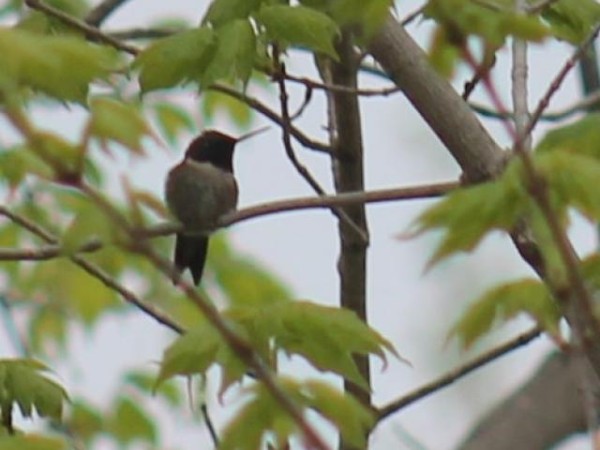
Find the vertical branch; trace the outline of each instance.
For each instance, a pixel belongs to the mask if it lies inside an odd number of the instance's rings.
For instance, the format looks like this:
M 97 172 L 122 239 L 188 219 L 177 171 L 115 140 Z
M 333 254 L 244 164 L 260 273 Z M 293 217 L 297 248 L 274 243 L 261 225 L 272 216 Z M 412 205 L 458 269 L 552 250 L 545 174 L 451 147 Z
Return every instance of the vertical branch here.
M 584 367 L 580 367 L 581 388 L 584 394 L 584 402 L 588 429 L 592 443 L 595 449 L 600 448 L 600 441 L 593 435 L 598 433 L 598 429 L 600 426 L 600 419 L 598 393 L 600 386 L 598 378 L 596 374 Z M 583 96 L 587 97 L 600 91 L 600 76 L 598 64 L 598 55 L 593 41 L 583 53 L 579 62 L 579 71 Z M 587 108 L 587 112 L 591 113 L 600 111 L 600 105 L 596 103 Z M 580 366 L 585 366 L 588 362 L 583 359 L 578 351 L 578 362 Z M 600 234 L 600 228 L 597 224 L 597 233 Z
M 585 98 L 600 91 L 600 76 L 598 64 L 598 55 L 593 42 L 582 55 L 579 64 L 579 70 L 582 86 L 582 90 Z M 588 112 L 596 112 L 600 111 L 600 104 L 596 103 L 588 108 Z
M 345 32 L 337 46 L 337 50 L 340 57 L 339 62 L 328 60 L 324 62 L 318 61 L 323 81 L 329 84 L 348 87 L 349 91 L 328 91 L 329 130 L 332 153 L 332 168 L 336 192 L 364 191 L 363 168 L 363 154 L 359 102 L 355 91 L 357 87 L 357 72 L 360 60 L 354 49 L 351 33 Z M 338 262 L 338 269 L 340 276 L 340 306 L 353 310 L 363 321 L 367 320 L 366 297 L 366 256 L 368 240 L 353 232 L 347 222 L 339 221 L 340 256 Z M 368 236 L 364 205 L 355 204 L 342 207 L 344 212 L 350 217 L 353 222 L 364 230 L 364 235 Z M 369 393 L 347 381 L 344 387 L 366 405 L 370 404 Z M 370 383 L 370 373 L 368 356 L 356 357 L 357 366 L 362 376 Z
M 527 84 L 528 80 L 527 45 L 525 41 L 519 39 L 513 38 L 512 49 L 512 71 L 511 75 L 512 81 L 512 96 L 514 116 L 515 129 L 518 136 L 523 136 L 522 145 L 524 149 L 529 149 L 531 145 L 531 136 L 525 136 L 529 119 L 529 113 L 527 97 L 528 97 L 528 89 Z M 524 11 L 526 4 L 526 0 L 516 0 L 516 9 L 520 12 Z

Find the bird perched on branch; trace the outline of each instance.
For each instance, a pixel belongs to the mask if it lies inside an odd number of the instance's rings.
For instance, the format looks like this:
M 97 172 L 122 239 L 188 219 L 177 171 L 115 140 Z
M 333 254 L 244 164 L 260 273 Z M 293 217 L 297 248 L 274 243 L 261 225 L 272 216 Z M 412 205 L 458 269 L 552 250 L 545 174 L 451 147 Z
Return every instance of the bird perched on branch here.
M 218 228 L 220 218 L 226 214 L 235 210 L 238 198 L 238 188 L 233 173 L 233 152 L 237 143 L 265 130 L 260 129 L 237 138 L 212 130 L 206 131 L 192 141 L 187 149 L 183 160 L 169 171 L 165 186 L 165 195 L 168 208 L 171 212 L 183 225 L 183 231 L 177 233 L 174 256 L 174 262 L 179 274 L 173 281 L 177 282 L 184 271 L 189 268 L 196 286 L 200 283 L 207 255 L 209 234 Z

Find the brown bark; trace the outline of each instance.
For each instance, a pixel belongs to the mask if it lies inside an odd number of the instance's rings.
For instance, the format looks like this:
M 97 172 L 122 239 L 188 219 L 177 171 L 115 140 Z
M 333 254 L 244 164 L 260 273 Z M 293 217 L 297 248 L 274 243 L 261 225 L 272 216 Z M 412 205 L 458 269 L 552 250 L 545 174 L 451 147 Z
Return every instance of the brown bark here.
M 457 449 L 462 450 L 511 450 L 516 449 L 543 450 L 549 448 L 573 433 L 586 431 L 586 421 L 582 396 L 579 389 L 582 369 L 578 366 L 585 361 L 574 355 L 554 353 L 548 357 L 532 378 L 481 420 L 466 439 Z M 589 375 L 594 376 L 593 371 L 588 368 Z
M 332 154 L 332 167 L 336 193 L 364 190 L 363 163 L 363 150 L 360 109 L 357 94 L 352 92 L 333 91 L 328 93 L 328 121 Z M 352 310 L 363 320 L 367 322 L 366 297 L 366 254 L 368 246 L 368 232 L 364 205 L 357 204 L 344 206 L 343 210 L 352 222 L 365 233 L 361 235 L 346 221 L 338 220 L 340 247 L 338 270 L 340 277 L 340 303 L 342 307 Z M 337 46 L 339 61 L 328 60 L 318 64 L 324 81 L 330 84 L 344 86 L 355 90 L 357 86 L 357 75 L 359 64 L 359 58 L 354 49 L 351 33 L 345 32 Z M 370 393 L 351 382 L 345 380 L 345 389 L 366 405 L 370 405 Z M 355 360 L 359 371 L 370 387 L 370 375 L 369 360 L 367 356 L 356 356 Z M 347 448 L 343 441 L 339 448 Z

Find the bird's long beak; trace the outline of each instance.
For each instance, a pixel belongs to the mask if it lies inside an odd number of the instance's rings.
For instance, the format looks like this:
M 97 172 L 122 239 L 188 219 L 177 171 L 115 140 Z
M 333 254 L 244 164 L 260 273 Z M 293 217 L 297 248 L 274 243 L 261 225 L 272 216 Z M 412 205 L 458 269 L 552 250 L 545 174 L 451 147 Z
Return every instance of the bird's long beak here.
M 270 129 L 270 126 L 265 126 L 252 131 L 251 131 L 236 138 L 236 143 L 238 143 L 262 133 Z

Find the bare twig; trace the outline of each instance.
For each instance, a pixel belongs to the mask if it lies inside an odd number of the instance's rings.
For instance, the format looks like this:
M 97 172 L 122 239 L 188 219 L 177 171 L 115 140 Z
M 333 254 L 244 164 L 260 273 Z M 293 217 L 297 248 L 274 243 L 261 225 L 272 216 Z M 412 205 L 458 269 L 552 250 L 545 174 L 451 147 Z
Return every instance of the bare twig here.
M 214 445 L 215 445 L 215 448 L 219 448 L 219 443 L 220 441 L 217 433 L 211 418 L 209 414 L 208 407 L 205 401 L 203 401 L 200 406 L 200 410 L 204 421 L 206 425 Z
M 324 190 L 310 172 L 298 159 L 293 148 L 290 137 L 290 131 L 291 121 L 288 106 L 288 97 L 285 82 L 285 68 L 282 63 L 279 69 L 282 75 L 275 77 L 279 87 L 280 97 L 283 138 L 284 147 L 288 158 L 296 170 L 312 188 L 318 195 L 323 196 L 327 194 Z M 368 242 L 368 238 L 364 231 L 357 225 L 354 222 L 343 210 L 334 207 L 330 210 L 338 219 L 343 221 L 360 236 L 363 241 Z
M 361 192 L 346 192 L 334 195 L 315 197 L 307 197 L 266 203 L 243 209 L 224 217 L 221 224 L 226 226 L 246 220 L 276 213 L 318 208 L 329 208 L 335 206 L 344 206 L 353 204 L 386 202 L 390 201 L 424 199 L 439 197 L 461 186 L 459 182 L 446 182 L 428 185 L 380 190 Z
M 85 22 L 90 25 L 95 27 L 99 27 L 114 11 L 124 4 L 128 0 L 104 0 L 95 7 L 89 12 L 85 18 Z
M 515 148 L 517 148 L 522 144 L 521 139 L 526 139 L 534 129 L 537 123 L 548 106 L 552 97 L 558 90 L 568 74 L 573 68 L 589 46 L 592 44 L 600 32 L 600 24 L 598 24 L 584 41 L 580 44 L 576 50 L 566 62 L 551 83 L 545 94 L 541 98 L 524 132 L 515 143 Z
M 358 97 L 355 92 L 325 91 L 327 96 L 327 127 L 329 134 L 329 140 L 333 153 L 331 157 L 331 168 L 336 192 L 360 191 L 364 189 L 364 154 L 360 106 Z M 365 323 L 369 323 L 367 312 L 367 254 L 369 243 L 369 235 L 368 224 L 364 204 L 347 205 L 342 210 L 362 232 L 367 239 L 363 239 L 344 221 L 338 221 L 338 239 L 340 247 L 337 268 L 339 276 L 339 298 L 340 306 L 352 311 Z M 347 28 L 342 31 L 335 45 L 339 59 L 321 58 L 317 56 L 316 63 L 320 76 L 325 84 L 348 86 L 352 91 L 358 87 L 358 70 L 362 57 L 356 50 L 353 32 Z M 344 379 L 344 390 L 354 396 L 364 405 L 371 407 L 371 392 L 357 385 L 348 379 Z M 354 361 L 367 386 L 371 386 L 370 361 L 368 355 L 354 355 Z M 342 441 L 339 448 L 345 450 L 354 447 Z
M 526 344 L 539 336 L 541 332 L 538 328 L 534 328 L 499 346 L 477 357 L 471 361 L 457 368 L 437 379 L 398 399 L 378 409 L 377 418 L 377 422 L 381 421 L 411 404 L 446 387 L 474 371 Z
M 100 268 L 77 255 L 74 255 L 69 258 L 89 274 L 100 281 L 106 286 L 121 295 L 124 300 L 136 307 L 163 325 L 180 334 L 184 331 L 182 327 L 164 313 L 140 299 L 133 293 L 121 285 L 107 274 Z M 53 234 L 21 215 L 15 213 L 0 204 L 0 214 L 6 217 L 16 224 L 37 236 L 50 245 L 50 247 L 59 250 L 58 240 Z M 97 242 L 96 247 L 100 248 L 101 244 Z
M 137 55 L 140 51 L 135 47 L 122 42 L 102 32 L 97 28 L 86 23 L 76 18 L 39 0 L 25 0 L 26 5 L 31 8 L 42 12 L 61 21 L 61 22 L 85 33 L 87 38 L 108 44 L 117 49 L 128 53 L 132 55 Z
M 163 28 L 152 28 L 148 29 L 144 28 L 134 28 L 130 29 L 108 31 L 105 33 L 109 36 L 119 40 L 133 40 L 154 39 L 168 37 L 180 31 L 179 29 Z
M 334 195 L 315 197 L 306 197 L 265 203 L 238 210 L 223 217 L 219 223 L 220 227 L 227 227 L 243 221 L 275 214 L 310 209 L 321 209 L 360 203 L 366 204 L 405 200 L 412 200 L 434 198 L 441 196 L 459 187 L 461 183 L 455 182 L 445 182 L 436 184 L 361 192 L 350 192 Z M 61 245 L 54 244 L 30 249 L 0 249 L 0 261 L 41 261 L 63 256 Z M 164 236 L 180 231 L 180 225 L 173 223 L 164 223 L 148 229 L 135 231 L 140 237 L 149 238 Z M 108 244 L 96 239 L 92 239 L 78 248 L 76 253 L 96 252 Z M 0 207 L 0 214 L 4 213 Z
M 425 10 L 427 5 L 425 4 L 414 11 L 410 13 L 400 22 L 402 26 L 406 26 L 413 22 L 415 20 L 424 13 Z
M 334 92 L 344 92 L 366 97 L 377 96 L 388 96 L 400 92 L 400 88 L 396 86 L 374 89 L 356 89 L 345 86 L 324 83 L 305 77 L 298 77 L 285 72 L 284 76 L 286 80 L 302 84 L 309 88 L 329 91 Z
M 512 95 L 515 129 L 518 136 L 524 133 L 529 119 L 528 104 L 528 90 L 527 86 L 528 78 L 527 51 L 528 49 L 526 41 L 514 38 L 512 42 L 512 68 L 511 72 L 512 82 Z M 522 14 L 526 4 L 525 0 L 516 0 L 516 6 L 517 12 Z M 529 150 L 531 145 L 531 137 L 529 136 L 523 143 L 523 150 Z
M 585 112 L 591 108 L 600 105 L 600 92 L 596 92 L 587 96 L 571 105 L 561 109 L 543 113 L 540 117 L 539 121 L 549 121 L 547 122 L 559 121 L 581 112 Z M 468 104 L 475 112 L 483 116 L 500 120 L 513 119 L 515 115 L 511 112 L 500 112 L 482 105 L 471 102 Z
M 284 126 L 284 122 L 278 113 L 277 113 L 255 98 L 239 92 L 228 86 L 218 83 L 216 83 L 210 86 L 210 89 L 225 94 L 238 100 L 246 104 L 278 125 L 283 128 Z M 291 125 L 289 127 L 289 133 L 303 146 L 320 152 L 329 153 L 330 149 L 327 144 L 315 141 L 311 139 L 295 127 Z
M 561 303 L 562 311 L 571 326 L 576 344 L 584 346 L 585 353 L 595 370 L 600 374 L 600 349 L 597 344 L 600 340 L 600 325 L 592 312 L 593 299 L 580 271 L 579 259 L 553 207 L 545 181 L 535 166 L 532 157 L 524 146 L 539 117 L 553 95 L 560 86 L 566 75 L 583 53 L 585 46 L 591 43 L 592 39 L 588 38 L 563 67 L 542 99 L 531 119 L 519 134 L 509 121 L 503 122 L 514 143 L 514 149 L 523 163 L 525 187 L 542 214 L 561 260 L 565 276 L 564 282 L 560 277 L 545 277 L 546 282 L 557 300 Z M 485 76 L 482 81 L 494 106 L 501 112 L 507 111 L 489 77 Z M 472 65 L 476 64 L 471 56 L 465 51 L 465 59 Z M 593 37 L 600 29 L 600 24 L 592 34 Z

